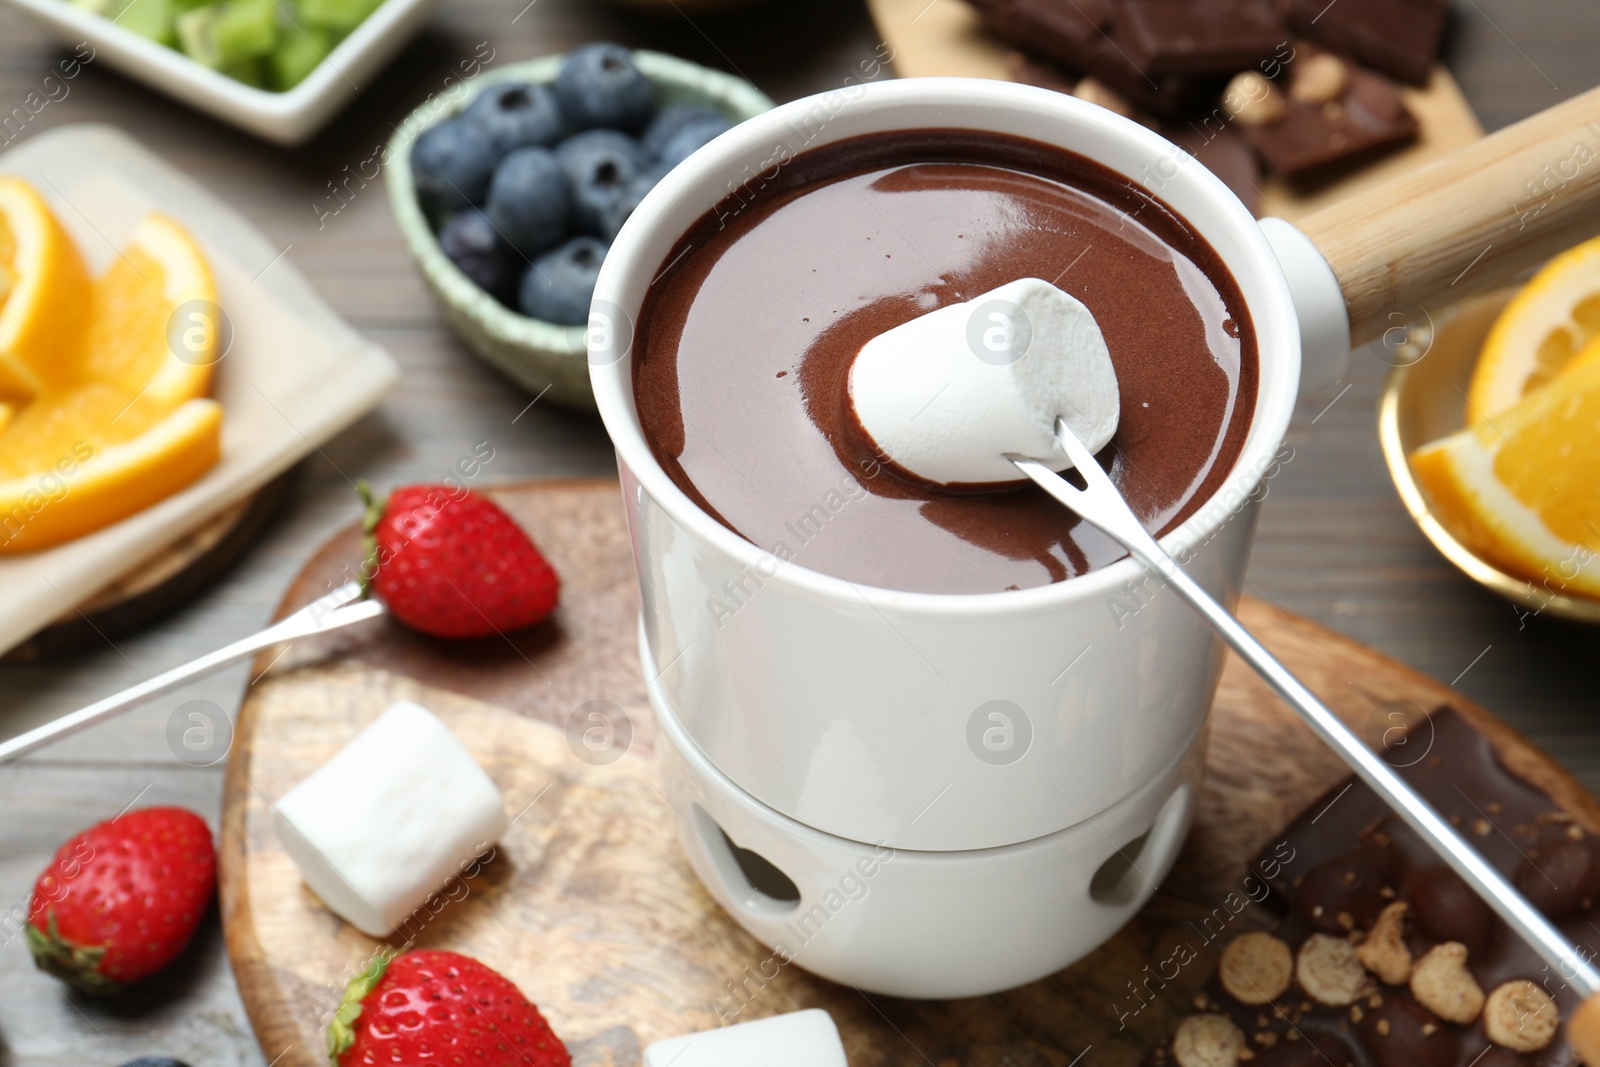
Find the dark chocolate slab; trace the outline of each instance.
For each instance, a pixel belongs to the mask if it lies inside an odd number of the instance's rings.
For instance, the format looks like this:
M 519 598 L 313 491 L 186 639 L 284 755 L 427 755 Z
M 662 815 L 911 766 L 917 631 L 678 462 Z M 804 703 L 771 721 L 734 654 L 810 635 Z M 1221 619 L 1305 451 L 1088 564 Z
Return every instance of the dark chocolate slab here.
M 1449 0 L 1291 0 L 1288 19 L 1295 30 L 1330 47 L 1351 54 L 1363 62 L 1408 84 L 1425 85 L 1437 55 L 1448 15 Z
M 1435 945 L 1454 940 L 1468 946 L 1467 967 L 1485 994 L 1509 979 L 1529 979 L 1552 994 L 1564 1019 L 1581 999 L 1505 926 L 1369 788 L 1348 778 L 1312 803 L 1252 866 L 1274 891 L 1266 899 L 1287 908 L 1274 934 L 1297 953 L 1310 937 L 1320 934 L 1361 943 L 1382 909 L 1397 900 L 1409 904 L 1404 941 L 1415 959 Z M 1600 851 L 1591 837 L 1545 793 L 1504 768 L 1487 737 L 1447 706 L 1396 739 L 1385 756 L 1406 780 L 1467 838 L 1490 864 L 1521 887 L 1581 950 L 1592 955 L 1600 944 Z M 1246 1036 L 1252 1067 L 1566 1067 L 1577 1060 L 1562 1031 L 1543 1051 L 1519 1053 L 1495 1045 L 1486 1037 L 1481 1016 L 1466 1024 L 1447 1023 L 1420 1006 L 1408 989 L 1375 979 L 1350 1008 L 1316 1003 L 1296 982 L 1266 1005 L 1241 1004 L 1213 974 L 1194 1007 L 1227 1016 Z M 1147 1061 L 1153 1067 L 1176 1062 L 1168 1044 L 1153 1051 Z

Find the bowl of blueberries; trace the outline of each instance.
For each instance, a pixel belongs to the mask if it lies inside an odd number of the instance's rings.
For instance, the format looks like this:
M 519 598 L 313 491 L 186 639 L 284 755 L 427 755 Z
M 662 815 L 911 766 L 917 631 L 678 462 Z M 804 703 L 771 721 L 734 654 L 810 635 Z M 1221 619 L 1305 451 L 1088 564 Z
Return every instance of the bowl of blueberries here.
M 412 255 L 454 329 L 475 353 L 528 390 L 558 403 L 592 409 L 585 345 L 588 310 L 597 272 L 612 239 L 639 201 L 672 167 L 733 125 L 772 107 L 772 101 L 745 80 L 670 56 L 598 42 L 569 53 L 522 62 L 476 78 L 458 100 L 425 104 L 400 124 L 388 148 L 387 178 L 396 219 Z

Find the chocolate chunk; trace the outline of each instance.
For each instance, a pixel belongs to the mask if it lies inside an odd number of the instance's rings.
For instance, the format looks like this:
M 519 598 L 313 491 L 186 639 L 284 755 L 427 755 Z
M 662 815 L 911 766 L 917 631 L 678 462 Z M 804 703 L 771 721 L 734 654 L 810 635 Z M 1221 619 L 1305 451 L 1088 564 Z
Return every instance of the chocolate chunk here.
M 1411 878 L 1406 888 L 1406 896 L 1411 906 L 1410 915 L 1419 932 L 1433 942 L 1457 941 L 1466 946 L 1470 957 L 1478 958 L 1488 950 L 1494 920 L 1486 904 L 1452 871 L 1442 866 L 1418 872 Z
M 1448 0 L 1308 0 L 1293 0 L 1289 12 L 1290 25 L 1297 31 L 1328 46 L 1352 54 L 1361 61 L 1404 82 L 1420 86 L 1426 84 L 1441 41 L 1448 10 Z
M 990 29 L 999 37 L 1031 52 L 1081 71 L 1087 69 L 1092 52 L 1102 38 L 1109 21 L 1110 9 L 1106 0 L 970 0 Z
M 1359 1031 L 1363 1044 L 1379 1067 L 1454 1067 L 1458 1059 L 1456 1035 L 1438 1019 L 1411 999 L 1393 993 L 1383 995 L 1381 1005 L 1364 1010 L 1359 1026 Z
M 1589 907 L 1600 892 L 1600 855 L 1587 839 L 1577 840 L 1564 837 L 1544 847 L 1536 847 L 1528 851 L 1526 862 L 1516 876 L 1516 886 L 1536 908 L 1552 918 L 1565 918 Z
M 1022 52 L 1012 52 L 1006 59 L 1008 74 L 1012 81 L 1071 95 L 1076 81 L 1073 76 L 1058 66 L 1047 61 L 1041 60 Z
M 1374 925 L 1380 912 L 1395 896 L 1400 857 L 1385 839 L 1367 838 L 1353 853 L 1323 863 L 1309 870 L 1297 889 L 1296 910 L 1314 929 L 1342 936 L 1357 930 L 1368 930 Z
M 1206 74 L 1229 75 L 1269 58 L 1289 38 L 1284 20 L 1263 0 L 1125 0 L 1116 13 L 1118 40 L 1125 41 L 1132 63 L 1145 74 Z
M 1580 996 L 1502 923 L 1368 787 L 1349 779 L 1334 785 L 1283 832 L 1272 836 L 1252 866 L 1290 906 L 1271 934 L 1297 952 L 1296 984 L 1269 1008 L 1242 1002 L 1215 973 L 1204 987 L 1205 1010 L 1230 1017 L 1248 1036 L 1256 1057 L 1239 1067 L 1346 1067 L 1352 1060 L 1361 1067 L 1565 1067 L 1577 1061 L 1561 1023 L 1576 1007 Z M 1584 896 L 1600 860 L 1600 836 L 1592 839 L 1545 793 L 1505 769 L 1488 738 L 1449 708 L 1411 725 L 1405 751 L 1415 753 L 1395 769 L 1448 820 L 1461 828 L 1486 862 L 1531 892 L 1545 870 L 1563 890 L 1551 910 L 1577 907 L 1557 920 L 1563 934 L 1588 956 L 1600 945 L 1600 896 Z M 1319 978 L 1307 985 L 1297 964 L 1309 944 L 1327 948 L 1332 938 L 1352 944 L 1372 984 L 1341 1005 Z M 1371 901 L 1371 883 L 1389 911 L 1388 931 L 1355 921 Z M 1346 908 L 1355 930 L 1345 931 L 1337 915 Z M 1390 861 L 1395 865 L 1384 878 L 1369 877 Z
M 1132 56 L 1126 34 L 1114 28 L 1112 34 L 1100 37 L 1091 53 L 1087 65 L 1088 72 L 1141 109 L 1163 117 L 1175 117 L 1192 111 L 1217 94 L 1226 79 L 1208 75 L 1182 74 L 1148 74 L 1139 69 Z
M 1417 136 L 1418 124 L 1401 100 L 1397 87 L 1382 75 L 1350 64 L 1343 93 L 1321 104 L 1294 98 L 1291 92 L 1286 115 L 1275 123 L 1247 126 L 1247 133 L 1256 149 L 1271 168 L 1292 177 L 1406 142 Z

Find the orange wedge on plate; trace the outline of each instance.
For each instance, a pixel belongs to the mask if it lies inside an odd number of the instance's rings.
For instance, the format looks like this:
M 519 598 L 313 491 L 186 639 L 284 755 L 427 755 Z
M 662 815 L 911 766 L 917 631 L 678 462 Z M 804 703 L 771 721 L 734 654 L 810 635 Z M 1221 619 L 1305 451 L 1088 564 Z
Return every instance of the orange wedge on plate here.
M 209 393 L 215 362 L 225 353 L 219 350 L 220 319 L 212 273 L 197 243 L 175 220 L 154 213 L 138 223 L 129 242 L 105 274 L 94 282 L 91 313 L 76 378 L 111 383 L 167 409 Z
M 1516 405 L 1523 397 L 1555 378 L 1592 342 L 1600 341 L 1600 237 L 1555 257 L 1532 278 L 1505 307 L 1487 335 L 1468 390 L 1466 419 L 1468 426 L 1479 425 Z
M 1508 409 L 1415 451 L 1410 458 L 1413 472 L 1432 501 L 1437 518 L 1479 555 L 1514 574 L 1552 589 L 1600 598 L 1600 357 L 1585 357 Z
M 27 474 L 0 477 L 0 554 L 31 551 L 54 546 L 126 518 L 194 483 L 220 459 L 221 406 L 211 399 L 190 400 L 144 431 L 124 441 L 96 446 L 81 437 L 62 450 L 38 455 Z
M 0 397 L 18 401 L 66 384 L 74 374 L 90 291 L 90 277 L 80 252 L 36 190 L 19 179 L 0 175 Z
M 183 227 L 164 215 L 145 217 L 105 274 L 80 286 L 68 284 L 67 295 L 38 292 L 24 310 L 51 305 L 57 348 L 66 358 L 11 360 L 19 398 L 0 401 L 0 554 L 38 550 L 87 534 L 142 510 L 193 483 L 220 459 L 221 408 L 206 397 L 226 340 L 213 277 L 202 251 Z M 0 178 L 0 205 L 8 194 L 16 203 L 36 203 L 43 216 L 23 212 L 37 233 L 48 234 L 56 222 L 34 192 L 19 182 Z M 9 262 L 28 262 L 18 253 Z

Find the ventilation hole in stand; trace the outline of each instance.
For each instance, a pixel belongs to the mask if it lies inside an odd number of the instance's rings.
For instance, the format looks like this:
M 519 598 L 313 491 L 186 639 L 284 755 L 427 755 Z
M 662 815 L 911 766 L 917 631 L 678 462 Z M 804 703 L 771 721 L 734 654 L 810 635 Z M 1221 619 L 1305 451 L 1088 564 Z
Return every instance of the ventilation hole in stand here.
M 744 907 L 769 916 L 778 916 L 794 911 L 801 899 L 801 893 L 796 883 L 779 868 L 761 854 L 738 845 L 698 803 L 693 808 L 693 817 L 710 859 L 727 889 L 742 901 Z
M 751 887 L 758 892 L 777 901 L 793 904 L 799 902 L 801 894 L 796 884 L 778 868 L 760 854 L 733 843 L 724 830 L 722 837 L 733 856 L 740 872 Z
M 1092 899 L 1103 904 L 1125 904 L 1137 898 L 1144 883 L 1144 877 L 1135 865 L 1150 834 L 1148 829 L 1144 834 L 1128 842 L 1106 859 L 1092 877 L 1089 892 Z

